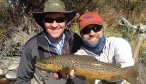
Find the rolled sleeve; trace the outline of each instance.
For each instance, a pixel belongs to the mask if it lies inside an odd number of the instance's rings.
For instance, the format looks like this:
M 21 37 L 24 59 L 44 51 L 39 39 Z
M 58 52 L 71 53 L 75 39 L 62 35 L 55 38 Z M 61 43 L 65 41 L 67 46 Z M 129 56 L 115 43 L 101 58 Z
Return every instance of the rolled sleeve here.
M 129 43 L 124 39 L 120 38 L 118 38 L 115 44 L 115 50 L 114 54 L 115 52 L 115 57 L 116 63 L 121 64 L 121 66 L 122 68 L 130 66 L 133 66 L 134 65 L 134 61 L 132 55 L 131 47 Z

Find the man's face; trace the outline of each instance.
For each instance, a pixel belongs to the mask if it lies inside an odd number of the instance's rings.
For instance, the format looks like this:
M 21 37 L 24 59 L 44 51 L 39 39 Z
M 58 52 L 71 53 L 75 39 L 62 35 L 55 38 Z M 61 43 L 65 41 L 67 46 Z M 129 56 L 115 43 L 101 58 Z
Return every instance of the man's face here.
M 60 38 L 63 33 L 64 30 L 66 25 L 66 21 L 67 21 L 65 17 L 65 14 L 61 13 L 56 13 L 54 14 L 49 14 L 45 15 L 44 20 L 43 18 L 45 28 L 49 35 L 49 38 L 51 39 L 55 39 L 58 38 L 56 39 Z
M 103 34 L 103 30 L 101 25 L 96 26 L 98 25 L 90 25 L 86 27 L 81 31 L 81 35 L 84 41 L 88 42 L 89 44 L 93 45 L 98 43 Z

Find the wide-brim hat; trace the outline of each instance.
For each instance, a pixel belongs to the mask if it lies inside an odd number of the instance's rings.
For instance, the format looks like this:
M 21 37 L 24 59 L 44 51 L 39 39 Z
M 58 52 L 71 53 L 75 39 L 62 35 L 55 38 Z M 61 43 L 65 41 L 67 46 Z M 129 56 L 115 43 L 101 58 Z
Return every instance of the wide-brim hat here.
M 67 22 L 69 22 L 75 17 L 76 13 L 76 11 L 74 10 L 66 11 L 65 5 L 62 1 L 58 0 L 48 0 L 45 4 L 44 12 L 36 12 L 32 13 L 34 18 L 38 25 L 40 25 L 42 28 L 44 25 L 42 20 L 44 17 L 44 15 L 51 13 L 64 13 L 66 18 L 67 18 Z

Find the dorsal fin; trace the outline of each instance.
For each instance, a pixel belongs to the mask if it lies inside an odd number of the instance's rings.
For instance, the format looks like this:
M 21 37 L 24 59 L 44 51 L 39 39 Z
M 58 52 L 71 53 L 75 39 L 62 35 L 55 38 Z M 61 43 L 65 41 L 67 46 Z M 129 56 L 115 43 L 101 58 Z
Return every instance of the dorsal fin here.
M 115 66 L 121 68 L 121 64 L 115 64 Z

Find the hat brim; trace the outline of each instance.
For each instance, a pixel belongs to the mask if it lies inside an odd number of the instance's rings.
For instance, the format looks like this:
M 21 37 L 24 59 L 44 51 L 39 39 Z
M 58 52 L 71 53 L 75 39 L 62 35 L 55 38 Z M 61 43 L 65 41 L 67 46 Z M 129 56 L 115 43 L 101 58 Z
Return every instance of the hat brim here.
M 69 22 L 75 17 L 76 13 L 76 11 L 74 10 L 70 11 L 60 12 L 38 12 L 32 13 L 33 15 L 33 17 L 39 26 L 44 27 L 43 21 L 42 20 L 45 14 L 54 13 L 64 13 L 66 18 L 67 18 L 67 22 Z

